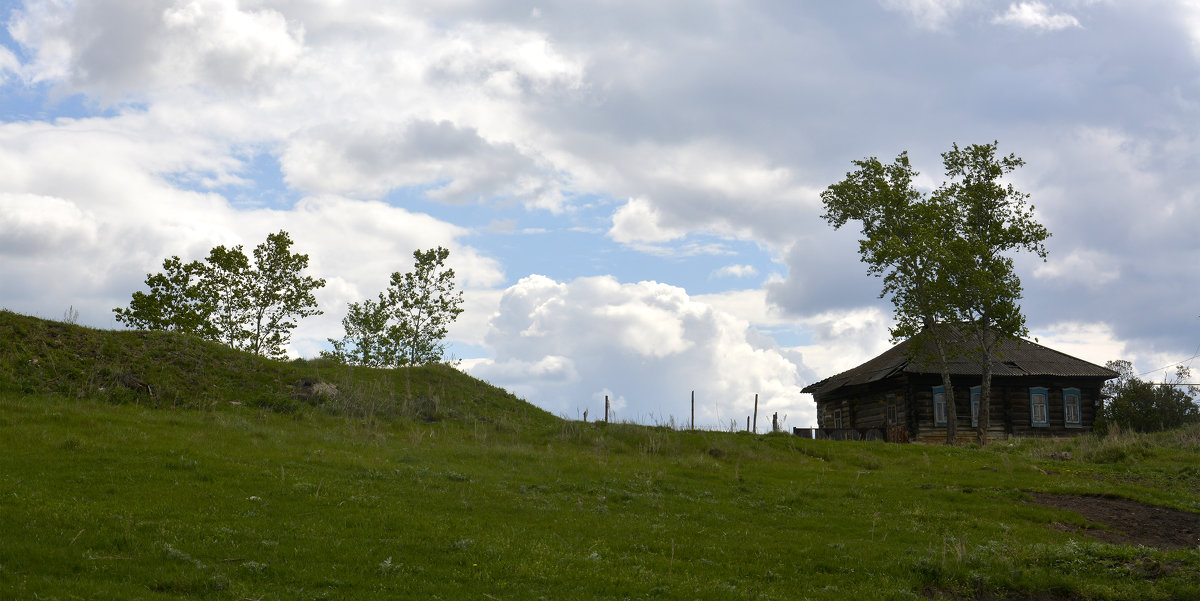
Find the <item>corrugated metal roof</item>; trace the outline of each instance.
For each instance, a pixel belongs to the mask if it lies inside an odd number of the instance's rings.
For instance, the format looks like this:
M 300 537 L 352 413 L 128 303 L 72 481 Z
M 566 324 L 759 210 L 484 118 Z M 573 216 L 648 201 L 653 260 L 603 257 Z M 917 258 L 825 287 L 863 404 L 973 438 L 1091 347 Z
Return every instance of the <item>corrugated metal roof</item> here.
M 1113 378 L 1118 375 L 1113 371 L 1024 339 L 1013 338 L 1003 341 L 997 350 L 992 366 L 993 376 L 1033 376 Z M 901 372 L 911 374 L 940 374 L 932 340 L 922 337 L 922 348 L 913 348 L 915 338 L 904 341 L 874 358 L 856 367 L 805 387 L 802 392 L 817 394 L 824 394 L 846 386 L 865 384 L 885 379 Z M 982 375 L 980 362 L 962 357 L 949 360 L 950 375 Z

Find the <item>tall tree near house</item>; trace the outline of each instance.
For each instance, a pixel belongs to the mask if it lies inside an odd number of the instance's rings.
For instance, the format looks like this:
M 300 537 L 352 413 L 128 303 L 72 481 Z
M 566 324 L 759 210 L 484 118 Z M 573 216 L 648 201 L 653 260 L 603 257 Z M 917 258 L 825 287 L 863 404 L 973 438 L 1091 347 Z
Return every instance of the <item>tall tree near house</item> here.
M 455 291 L 454 270 L 444 265 L 450 252 L 441 246 L 427 251 L 414 251 L 414 270 L 407 273 L 393 272 L 389 287 L 374 301 L 368 299 L 360 303 L 351 303 L 342 322 L 346 332 L 341 340 L 329 339 L 334 351 L 323 353 L 328 357 L 345 362 L 378 367 L 427 364 L 441 360 L 445 349 L 444 340 L 449 326 L 462 311 L 462 291 Z
M 1010 254 L 1022 250 L 1030 252 L 1045 260 L 1047 253 L 1045 242 L 1051 235 L 1037 219 L 1028 194 L 1016 190 L 1011 183 L 1002 184 L 1000 180 L 1025 164 L 1016 154 L 998 155 L 998 141 L 990 144 L 975 144 L 961 148 L 956 144 L 942 156 L 948 181 L 934 195 L 943 198 L 944 204 L 954 209 L 956 236 L 950 269 L 954 274 L 953 318 L 963 326 L 969 352 L 978 360 L 982 375 L 977 432 L 980 445 L 987 445 L 990 419 L 990 398 L 993 361 L 999 358 L 996 353 L 1000 340 L 1027 335 L 1026 321 L 1020 305 L 1022 286 Z
M 850 221 L 860 222 L 862 237 L 859 242 L 859 253 L 870 274 L 883 278 L 881 297 L 889 297 L 893 304 L 896 324 L 891 330 L 893 341 L 921 335 L 930 343 L 909 345 L 916 353 L 932 347 L 935 356 L 919 358 L 938 362 L 943 384 L 948 443 L 953 443 L 957 435 L 957 415 L 948 362 L 958 351 L 957 340 L 948 329 L 932 327 L 953 312 L 951 307 L 952 271 L 947 269 L 951 223 L 949 207 L 915 189 L 912 181 L 918 174 L 912 167 L 906 152 L 902 152 L 890 165 L 883 165 L 875 156 L 854 162 L 856 170 L 848 173 L 845 179 L 828 187 L 821 195 L 826 212 L 821 216 L 837 230 Z
M 1015 155 L 997 156 L 998 142 L 960 147 L 956 144 L 942 156 L 948 181 L 928 196 L 913 189 L 914 172 L 904 152 L 888 167 L 873 158 L 853 162 L 859 168 L 823 193 L 826 221 L 838 229 L 850 220 L 862 222 L 860 255 L 871 274 L 884 278 L 883 296 L 891 297 L 897 325 L 892 328 L 893 339 L 920 336 L 930 337 L 941 368 L 946 398 L 948 444 L 955 442 L 957 419 L 947 360 L 964 356 L 979 360 L 982 376 L 977 435 L 981 444 L 987 444 L 992 366 L 1000 340 L 1028 333 L 1020 307 L 1021 285 L 1009 253 L 1026 249 L 1045 259 L 1048 232 L 1035 218 L 1027 195 L 999 181 L 1025 163 Z

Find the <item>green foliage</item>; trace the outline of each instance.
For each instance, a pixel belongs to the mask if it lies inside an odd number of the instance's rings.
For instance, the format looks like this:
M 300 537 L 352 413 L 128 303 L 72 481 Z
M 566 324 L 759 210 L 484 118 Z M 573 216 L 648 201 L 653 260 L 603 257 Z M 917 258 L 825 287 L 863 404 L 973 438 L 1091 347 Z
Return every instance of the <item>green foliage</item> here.
M 373 367 L 383 367 L 397 365 L 399 353 L 396 337 L 392 336 L 394 326 L 389 325 L 394 311 L 387 295 L 380 293 L 378 300 L 365 299 L 362 303 L 354 302 L 349 303 L 347 313 L 341 322 L 346 333 L 341 340 L 328 339 L 334 350 L 323 352 L 324 356 L 345 363 Z
M 1187 424 L 1200 422 L 1200 406 L 1196 405 L 1197 388 L 1184 384 L 1190 377 L 1190 369 L 1178 365 L 1173 382 L 1165 380 L 1160 386 L 1137 378 L 1131 363 L 1124 360 L 1108 361 L 1106 366 L 1119 374 L 1117 378 L 1106 382 L 1102 392 L 1103 404 L 1096 421 L 1095 430 L 1102 434 L 1116 428 L 1141 432 L 1154 432 L 1176 428 Z
M 176 255 L 164 260 L 162 273 L 147 275 L 146 282 L 149 292 L 134 291 L 129 307 L 113 309 L 118 321 L 136 329 L 174 331 L 214 339 L 217 334 L 217 328 L 210 318 L 214 311 L 209 285 L 206 281 L 207 268 L 203 262 L 195 261 L 185 264 Z
M 428 364 L 440 361 L 444 353 L 444 339 L 450 325 L 462 311 L 462 291 L 455 292 L 454 269 L 444 266 L 450 252 L 441 246 L 427 251 L 414 251 L 414 271 L 392 274 L 389 288 L 374 300 L 368 299 L 360 303 L 350 303 L 346 317 L 342 321 L 346 333 L 341 340 L 329 339 L 334 349 L 325 356 L 351 364 L 379 367 Z
M 204 262 L 194 261 L 185 264 L 177 255 L 164 260 L 162 273 L 148 275 L 146 281 L 149 292 L 134 292 L 129 307 L 113 309 L 118 321 L 136 329 L 175 331 L 221 342 L 233 348 L 268 357 L 282 358 L 298 319 L 320 314 L 313 291 L 326 285 L 324 280 L 300 275 L 308 265 L 308 255 L 290 253 L 292 241 L 285 231 L 268 235 L 266 241 L 253 250 L 253 265 L 240 245 L 231 249 L 221 246 L 213 248 Z
M 1028 332 L 1019 304 L 1022 288 L 1009 253 L 1024 250 L 1045 259 L 1047 253 L 1044 242 L 1051 235 L 1036 219 L 1033 206 L 1028 203 L 1029 195 L 1018 191 L 1010 184 L 1002 185 L 999 180 L 1024 165 L 1024 161 L 1015 155 L 997 156 L 998 143 L 976 144 L 960 149 L 957 145 L 942 155 L 948 180 L 934 195 L 952 212 L 953 241 L 945 260 L 952 275 L 952 294 L 950 320 L 970 324 L 976 333 L 976 345 L 990 357 L 991 348 L 1000 338 L 1022 336 Z

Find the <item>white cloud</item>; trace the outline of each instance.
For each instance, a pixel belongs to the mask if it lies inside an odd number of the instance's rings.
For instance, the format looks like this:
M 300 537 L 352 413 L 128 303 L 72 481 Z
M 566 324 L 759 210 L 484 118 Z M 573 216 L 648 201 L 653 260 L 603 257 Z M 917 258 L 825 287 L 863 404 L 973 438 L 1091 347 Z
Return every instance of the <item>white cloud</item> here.
M 964 6 L 964 0 L 880 0 L 881 5 L 887 9 L 908 14 L 919 27 L 932 30 L 939 30 L 944 28 L 948 23 Z
M 795 318 L 788 316 L 777 306 L 768 301 L 767 292 L 762 289 L 751 289 L 747 290 L 734 290 L 718 293 L 698 295 L 693 295 L 692 299 L 712 307 L 716 310 L 733 315 L 748 322 L 753 326 L 759 328 L 789 325 L 796 323 Z
M 1060 257 L 1056 255 L 1048 257 L 1046 262 L 1038 265 L 1033 270 L 1034 277 L 1054 281 L 1057 286 L 1067 285 L 1092 290 L 1101 289 L 1120 277 L 1119 265 L 1115 258 L 1105 253 L 1083 248 L 1070 251 L 1066 256 Z
M 0 194 L 0 232 L 4 233 L 0 240 L 0 255 L 21 256 L 33 256 L 50 251 L 80 253 L 85 252 L 98 241 L 98 228 L 94 217 L 69 200 L 30 194 Z
M 993 23 L 1008 25 L 1044 31 L 1055 31 L 1070 28 L 1078 28 L 1082 26 L 1076 17 L 1065 13 L 1053 13 L 1051 8 L 1041 1 L 1012 3 L 1005 13 L 997 16 L 993 19 Z
M 15 13 L 9 32 L 23 45 L 35 50 L 35 57 L 28 66 L 31 81 L 62 82 L 77 89 L 96 93 L 110 103 L 143 98 L 149 93 L 160 94 L 181 86 L 199 85 L 237 93 L 253 90 L 296 66 L 303 47 L 303 29 L 290 25 L 280 12 L 272 10 L 241 10 L 234 0 L 193 0 L 168 3 L 103 0 L 85 3 L 34 3 Z
M 891 348 L 889 328 L 893 325 L 891 317 L 878 308 L 861 308 L 856 309 L 828 311 L 799 320 L 812 334 L 812 343 L 790 348 L 791 350 L 802 354 L 806 366 L 815 374 L 814 381 L 818 381 L 856 366 Z
M 631 198 L 613 214 L 613 224 L 608 235 L 615 241 L 627 244 L 668 242 L 683 237 L 686 230 L 662 226 L 660 213 L 653 203 L 643 198 Z
M 742 278 L 757 275 L 758 271 L 753 265 L 739 265 L 735 264 L 722 267 L 714 271 L 710 277 L 722 278 L 727 277 Z
M 690 233 L 704 233 L 728 239 L 755 240 L 774 245 L 784 245 L 806 227 L 812 211 L 819 203 L 819 189 L 802 183 L 792 170 L 770 164 L 769 160 L 731 146 L 722 145 L 713 141 L 693 141 L 677 145 L 639 145 L 632 151 L 612 158 L 611 173 L 597 174 L 592 167 L 582 166 L 576 172 L 579 186 L 593 179 L 602 179 L 609 189 L 648 192 L 633 196 L 614 213 L 609 238 L 647 253 L 681 255 L 702 253 L 721 254 L 726 251 L 719 246 L 672 248 L 667 244 L 684 238 Z
M 432 198 L 459 203 L 505 198 L 525 201 L 529 204 L 547 204 L 549 208 L 561 205 L 561 183 L 545 175 L 535 159 L 524 155 L 510 143 L 492 144 L 480 137 L 477 131 L 458 127 L 449 122 L 414 121 L 405 125 L 336 123 L 296 133 L 280 159 L 289 183 L 302 190 L 327 194 L 349 194 L 377 199 L 397 187 L 427 187 Z
M 573 417 L 587 408 L 593 416 L 603 412 L 602 395 L 619 398 L 624 406 L 620 419 L 664 420 L 673 415 L 678 423 L 686 419 L 690 391 L 697 390 L 697 423 L 711 427 L 727 427 L 727 419 L 743 419 L 755 393 L 760 394 L 760 415 L 776 412 L 789 415 L 793 423 L 804 422 L 812 412 L 811 402 L 801 395 L 797 367 L 778 347 L 763 343 L 746 321 L 691 299 L 682 289 L 654 282 L 620 283 L 612 277 L 581 278 L 564 284 L 542 276 L 528 276 L 505 291 L 486 341 L 496 354 L 492 360 L 471 362 L 470 373 L 512 389 L 552 412 Z
M 0 83 L 4 82 L 11 77 L 19 72 L 20 67 L 20 63 L 15 54 L 5 47 L 0 46 Z
M 1060 322 L 1031 330 L 1029 336 L 1039 344 L 1098 365 L 1104 365 L 1107 361 L 1121 359 L 1134 361 L 1139 357 L 1131 351 L 1126 344 L 1118 339 L 1110 327 L 1100 323 Z

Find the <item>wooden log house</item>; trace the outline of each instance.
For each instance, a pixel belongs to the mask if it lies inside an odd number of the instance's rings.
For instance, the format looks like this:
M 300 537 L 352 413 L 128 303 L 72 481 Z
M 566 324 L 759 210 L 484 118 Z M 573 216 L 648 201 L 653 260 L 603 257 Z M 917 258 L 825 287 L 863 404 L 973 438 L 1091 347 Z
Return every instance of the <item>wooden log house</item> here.
M 940 370 L 930 342 L 918 337 L 902 342 L 886 352 L 854 368 L 809 385 L 801 391 L 813 394 L 817 405 L 818 437 L 845 439 L 872 439 L 905 440 L 936 443 L 946 441 L 947 413 Z M 1116 372 L 1023 339 L 1011 339 L 1001 342 L 992 369 L 989 438 L 995 440 L 1016 436 L 1070 436 L 1091 431 L 1101 402 L 1101 389 L 1105 381 L 1117 376 Z M 957 438 L 961 443 L 975 440 L 982 379 L 979 362 L 956 356 L 949 362 L 957 417 Z

